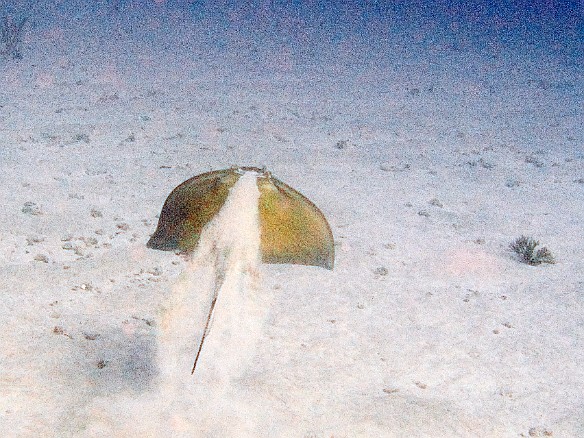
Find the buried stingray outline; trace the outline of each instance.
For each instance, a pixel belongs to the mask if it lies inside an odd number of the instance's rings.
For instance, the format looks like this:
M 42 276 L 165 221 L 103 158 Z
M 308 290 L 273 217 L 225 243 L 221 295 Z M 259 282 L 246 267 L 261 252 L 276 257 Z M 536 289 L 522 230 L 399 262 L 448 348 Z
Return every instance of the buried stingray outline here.
M 331 229 L 325 217 L 315 204 L 296 190 L 277 179 L 264 169 L 252 167 L 233 167 L 229 169 L 213 171 L 198 175 L 182 183 L 171 192 L 164 203 L 156 230 L 147 243 L 148 248 L 186 253 L 190 253 L 197 249 L 203 229 L 216 217 L 230 196 L 230 192 L 243 174 L 254 176 L 259 194 L 256 206 L 259 222 L 261 262 L 272 264 L 297 264 L 321 267 L 332 270 L 334 263 L 334 241 Z M 209 311 L 191 372 L 194 373 L 205 339 L 210 331 L 210 327 L 219 293 L 225 279 L 224 266 L 216 272 L 215 282 Z M 217 252 L 218 248 L 212 248 L 218 262 L 221 257 Z

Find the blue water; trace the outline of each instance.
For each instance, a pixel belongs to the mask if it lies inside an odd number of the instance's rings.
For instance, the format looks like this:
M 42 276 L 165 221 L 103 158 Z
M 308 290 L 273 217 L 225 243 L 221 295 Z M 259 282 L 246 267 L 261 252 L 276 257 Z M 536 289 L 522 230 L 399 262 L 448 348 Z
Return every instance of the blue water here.
M 442 124 L 455 126 L 459 118 L 470 117 L 478 127 L 487 121 L 509 132 L 509 138 L 531 148 L 550 148 L 549 134 L 534 138 L 532 122 L 538 126 L 543 119 L 561 125 L 553 142 L 561 146 L 569 136 L 569 148 L 581 148 L 582 95 L 584 88 L 584 1 L 488 1 L 466 2 L 405 0 L 356 2 L 348 1 L 275 1 L 135 0 L 35 2 L 2 0 L 0 14 L 28 18 L 20 65 L 24 72 L 28 62 L 38 70 L 54 61 L 56 56 L 70 61 L 74 83 L 84 76 L 81 65 L 89 63 L 112 65 L 128 78 L 138 74 L 145 83 L 170 75 L 197 80 L 209 66 L 213 79 L 228 85 L 233 99 L 246 90 L 236 85 L 242 80 L 266 77 L 272 88 L 277 88 L 281 76 L 284 99 L 297 99 L 300 87 L 307 87 L 304 102 L 336 100 L 336 111 L 345 101 L 346 111 L 356 124 L 374 120 L 391 130 L 396 123 L 403 123 L 403 113 L 398 117 L 387 111 L 397 84 L 407 93 L 426 93 L 409 116 L 410 121 L 433 112 Z M 459 80 L 470 80 L 477 93 L 455 88 Z M 297 89 L 285 82 L 291 77 L 298 81 Z M 142 68 L 146 57 L 151 61 L 147 69 Z M 432 93 L 441 86 L 447 94 Z M 0 68 L 8 68 L 8 62 L 0 63 Z
M 361 50 L 359 56 L 367 56 L 369 52 L 375 53 L 395 44 L 427 48 L 439 43 L 444 44 L 444 50 L 464 50 L 469 48 L 492 52 L 494 47 L 518 48 L 552 53 L 568 63 L 581 63 L 584 50 L 584 4 L 581 0 L 561 1 L 485 1 L 467 2 L 406 0 L 357 2 L 347 1 L 275 1 L 135 0 L 35 2 L 3 0 L 0 4 L 0 11 L 3 15 L 28 16 L 32 27 L 39 28 L 76 23 L 86 23 L 88 27 L 101 26 L 105 31 L 115 28 L 142 38 L 151 39 L 162 33 L 188 38 L 190 33 L 200 33 L 203 29 L 211 44 L 221 47 L 228 47 L 234 38 L 246 38 L 250 47 L 264 44 L 280 49 L 286 47 L 294 51 L 317 53 L 321 50 L 333 50 L 348 40 L 359 43 Z M 156 29 L 148 25 L 157 20 Z

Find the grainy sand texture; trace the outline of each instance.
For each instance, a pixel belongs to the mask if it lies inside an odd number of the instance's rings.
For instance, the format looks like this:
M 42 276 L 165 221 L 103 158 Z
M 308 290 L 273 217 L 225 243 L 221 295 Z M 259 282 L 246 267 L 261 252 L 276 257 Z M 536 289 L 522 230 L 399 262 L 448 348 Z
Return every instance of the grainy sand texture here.
M 301 438 L 406 437 L 584 437 L 584 248 L 583 7 L 581 2 L 426 2 L 140 1 L 0 1 L 0 26 L 10 34 L 23 17 L 16 53 L 0 38 L 0 353 L 0 437 L 297 437 Z M 313 201 L 327 217 L 335 238 L 335 270 L 304 266 L 257 264 L 257 217 L 243 205 L 253 204 L 253 186 L 245 185 L 191 257 L 146 248 L 164 201 L 173 188 L 191 176 L 233 165 L 263 167 Z M 529 266 L 509 246 L 522 235 L 535 238 L 553 254 L 556 262 Z M 195 374 L 191 368 L 214 289 L 221 298 Z M 211 243 L 226 242 L 231 258 L 218 259 Z

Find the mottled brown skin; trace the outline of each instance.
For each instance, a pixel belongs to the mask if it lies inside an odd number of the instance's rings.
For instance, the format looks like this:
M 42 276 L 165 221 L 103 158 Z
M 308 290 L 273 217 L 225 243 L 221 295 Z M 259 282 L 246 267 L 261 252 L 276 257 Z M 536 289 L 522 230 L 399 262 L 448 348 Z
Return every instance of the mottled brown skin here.
M 261 236 L 261 246 L 262 262 L 267 263 L 313 265 L 333 270 L 334 260 L 334 242 L 332 232 L 329 225 L 324 216 L 314 204 L 300 193 L 279 180 L 268 175 L 264 178 L 258 178 L 258 185 L 260 193 L 259 208 Z
M 156 231 L 151 237 L 147 244 L 148 248 L 171 251 L 191 252 L 196 248 L 203 228 L 218 212 L 225 202 L 230 189 L 238 179 L 239 175 L 235 174 L 230 170 L 225 170 L 209 172 L 196 176 L 182 183 L 173 190 L 167 198 L 163 206 Z
M 251 167 L 241 167 L 209 172 L 194 177 L 177 186 L 171 193 L 164 204 L 156 231 L 146 245 L 150 248 L 164 250 L 177 250 L 183 252 L 191 252 L 196 248 L 202 229 L 218 212 L 225 202 L 230 190 L 243 172 L 252 171 L 258 174 L 257 184 L 260 193 L 259 206 L 262 262 L 280 264 L 285 263 L 318 266 L 333 270 L 334 260 L 334 239 L 329 225 L 324 216 L 314 204 L 300 193 L 262 169 Z

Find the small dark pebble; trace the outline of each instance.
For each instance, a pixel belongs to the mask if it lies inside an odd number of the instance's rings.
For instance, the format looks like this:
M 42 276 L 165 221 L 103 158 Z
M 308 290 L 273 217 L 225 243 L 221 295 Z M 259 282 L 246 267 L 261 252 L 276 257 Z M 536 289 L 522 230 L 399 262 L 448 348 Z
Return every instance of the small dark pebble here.
M 32 202 L 25 202 L 24 205 L 21 210 L 23 213 L 31 215 L 40 215 L 43 213 L 42 212 L 40 208 L 36 203 Z
M 31 236 L 26 238 L 27 245 L 30 246 L 34 245 L 34 244 L 43 242 L 45 240 L 44 237 L 40 236 Z
M 340 149 L 340 150 L 344 149 L 349 145 L 349 141 L 347 140 L 340 140 L 335 144 L 335 148 Z
M 90 340 L 92 341 L 97 339 L 101 336 L 99 334 L 95 333 L 83 333 L 84 337 L 86 340 Z
M 48 263 L 49 261 L 49 257 L 43 254 L 37 254 L 34 258 L 35 261 L 43 262 L 44 263 Z
M 546 437 L 553 436 L 553 432 L 545 428 L 539 427 L 531 427 L 528 432 L 529 436 L 532 437 Z
M 384 267 L 379 267 L 374 270 L 375 275 L 384 276 L 388 274 L 388 269 Z
M 387 394 L 391 394 L 399 392 L 399 389 L 393 388 L 384 388 L 382 391 Z
M 544 163 L 536 158 L 537 157 L 529 156 L 525 158 L 525 162 L 529 164 L 531 164 L 538 168 L 542 168 L 544 165 Z
M 436 198 L 434 198 L 429 201 L 429 203 L 430 205 L 435 206 L 441 208 L 443 208 L 443 203 L 439 200 Z

